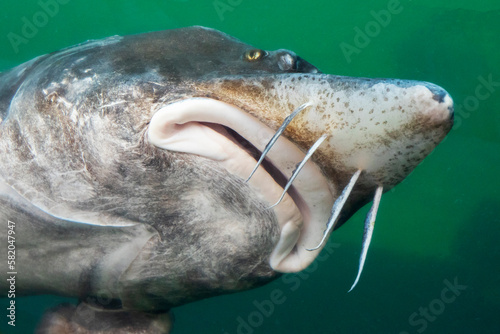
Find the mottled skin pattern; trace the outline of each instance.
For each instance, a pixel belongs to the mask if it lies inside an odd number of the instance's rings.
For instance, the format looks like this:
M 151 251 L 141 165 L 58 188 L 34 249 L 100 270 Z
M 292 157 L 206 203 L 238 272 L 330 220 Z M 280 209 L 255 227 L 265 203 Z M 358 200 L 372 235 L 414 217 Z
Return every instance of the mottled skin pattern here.
M 168 312 L 172 307 L 203 298 L 253 288 L 269 282 L 278 275 L 269 265 L 269 257 L 280 236 L 276 215 L 267 202 L 240 177 L 232 174 L 215 161 L 200 156 L 159 149 L 148 142 L 146 134 L 151 116 L 164 105 L 192 97 L 208 97 L 236 105 L 275 130 L 291 111 L 309 100 L 314 102 L 316 112 L 301 114 L 284 134 L 305 151 L 324 131 L 333 134 L 313 158 L 328 179 L 332 194 L 336 197 L 357 168 L 366 168 L 340 219 L 340 225 L 369 200 L 376 185 L 382 183 L 389 189 L 401 181 L 444 136 L 451 126 L 451 122 L 436 122 L 423 116 L 394 117 L 420 101 L 404 100 L 394 111 L 375 100 L 394 101 L 406 94 L 431 93 L 432 89 L 408 81 L 394 82 L 394 88 L 380 93 L 373 85 L 382 82 L 387 86 L 391 81 L 346 78 L 319 74 L 316 68 L 287 50 L 270 51 L 260 61 L 245 61 L 244 55 L 254 48 L 220 32 L 197 27 L 89 42 L 35 59 L 0 76 L 0 221 L 16 220 L 17 270 L 20 274 L 16 283 L 18 295 L 46 293 L 77 297 L 83 301 L 78 308 L 66 307 L 49 314 L 40 327 L 40 333 L 161 333 L 170 331 Z M 385 165 L 359 159 L 377 148 L 384 157 Z M 6 232 L 2 230 L 0 242 L 5 259 Z M 336 151 L 337 142 L 345 142 L 345 151 Z M 122 317 L 109 314 L 108 310 L 122 310 Z M 1 281 L 0 288 L 6 292 L 7 282 Z M 0 271 L 7 272 L 6 264 L 1 262 Z

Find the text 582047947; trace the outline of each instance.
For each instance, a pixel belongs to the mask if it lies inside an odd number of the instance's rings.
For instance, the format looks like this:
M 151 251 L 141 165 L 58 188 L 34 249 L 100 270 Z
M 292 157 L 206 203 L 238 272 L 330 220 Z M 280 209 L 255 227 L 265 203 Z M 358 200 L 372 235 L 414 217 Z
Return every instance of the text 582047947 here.
M 7 318 L 9 319 L 8 324 L 15 327 L 15 291 L 16 275 L 17 275 L 15 259 L 16 259 L 16 252 L 15 226 L 15 222 L 9 220 L 7 224 L 8 229 L 7 232 L 7 239 L 8 243 L 7 248 L 8 248 L 7 259 L 8 270 L 7 274 L 8 276 L 7 280 L 9 283 L 8 298 L 10 299 L 8 309 Z

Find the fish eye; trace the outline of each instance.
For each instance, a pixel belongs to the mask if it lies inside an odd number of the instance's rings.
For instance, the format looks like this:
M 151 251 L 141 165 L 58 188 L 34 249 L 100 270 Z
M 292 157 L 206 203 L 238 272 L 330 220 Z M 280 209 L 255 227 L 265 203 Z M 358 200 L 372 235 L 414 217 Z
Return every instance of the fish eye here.
M 253 50 L 249 50 L 244 53 L 244 59 L 247 61 L 252 62 L 257 61 L 261 59 L 267 55 L 267 52 L 263 50 L 259 49 L 251 49 Z

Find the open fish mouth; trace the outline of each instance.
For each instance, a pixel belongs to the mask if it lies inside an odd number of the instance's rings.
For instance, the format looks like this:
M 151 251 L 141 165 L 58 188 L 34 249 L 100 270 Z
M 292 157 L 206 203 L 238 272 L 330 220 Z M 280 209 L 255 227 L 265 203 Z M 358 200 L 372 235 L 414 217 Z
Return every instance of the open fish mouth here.
M 264 200 L 275 213 L 281 230 L 280 238 L 270 257 L 270 267 L 279 272 L 296 272 L 304 269 L 315 259 L 338 222 L 371 199 L 373 204 L 366 218 L 359 269 L 353 288 L 358 281 L 367 255 L 382 194 L 404 179 L 444 137 L 451 127 L 453 120 L 453 102 L 444 90 L 432 84 L 408 81 L 353 79 L 318 74 L 314 75 L 285 75 L 271 85 L 263 78 L 255 85 L 240 82 L 228 84 L 226 79 L 220 79 L 215 83 L 217 94 L 213 97 L 192 97 L 166 105 L 155 113 L 149 125 L 148 136 L 150 143 L 163 149 L 194 154 L 217 161 L 231 173 L 244 179 Z M 263 112 L 249 109 L 267 108 L 256 104 L 250 108 L 238 107 L 260 99 L 254 96 L 256 87 L 260 87 L 266 96 L 276 93 L 285 102 L 278 107 L 280 115 L 286 109 L 285 116 L 274 117 L 272 107 Z M 303 79 L 306 94 L 283 93 L 284 80 Z M 357 115 L 352 108 L 357 102 L 359 106 Z M 238 93 L 232 92 L 232 86 L 238 87 Z M 315 89 L 313 81 L 322 82 Z M 235 96 L 247 102 L 242 104 Z M 326 95 L 329 103 L 322 101 Z M 277 96 L 270 96 L 273 102 Z M 363 110 L 374 105 L 371 110 Z
M 304 250 L 319 241 L 315 233 L 307 233 L 314 230 L 311 226 L 317 222 L 327 222 L 334 199 L 327 179 L 318 166 L 306 158 L 306 154 L 287 138 L 279 135 L 271 148 L 269 141 L 277 134 L 274 130 L 247 112 L 233 105 L 217 100 L 205 98 L 192 98 L 170 104 L 156 112 L 151 120 L 148 131 L 149 141 L 154 145 L 167 150 L 195 154 L 217 161 L 231 173 L 244 179 L 268 204 L 267 209 L 274 209 L 281 231 L 280 239 L 271 256 L 270 264 L 273 269 L 283 272 L 295 272 L 304 269 L 316 256 L 319 251 L 309 252 Z M 299 172 L 293 173 L 300 162 L 304 162 Z M 293 185 L 289 180 L 294 176 Z

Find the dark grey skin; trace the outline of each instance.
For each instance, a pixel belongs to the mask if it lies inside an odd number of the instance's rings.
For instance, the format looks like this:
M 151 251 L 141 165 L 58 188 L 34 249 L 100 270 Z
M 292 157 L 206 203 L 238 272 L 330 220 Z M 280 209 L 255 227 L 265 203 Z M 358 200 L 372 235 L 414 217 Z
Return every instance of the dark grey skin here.
M 145 143 L 143 137 L 150 115 L 143 107 L 160 99 L 176 100 L 186 95 L 189 88 L 181 84 L 189 78 L 227 74 L 302 72 L 316 69 L 289 51 L 281 50 L 271 53 L 265 62 L 253 63 L 242 61 L 243 52 L 254 48 L 224 34 L 200 28 L 189 28 L 124 38 L 119 43 L 103 47 L 90 42 L 78 47 L 44 56 L 0 76 L 1 164 L 2 176 L 7 180 L 26 179 L 27 183 L 49 195 L 57 192 L 50 180 L 43 177 L 60 169 L 74 170 L 82 167 L 82 152 L 86 155 L 84 182 L 92 187 L 93 196 L 72 204 L 80 211 L 102 210 L 105 214 L 127 222 L 144 223 L 128 228 L 106 227 L 71 222 L 55 218 L 39 209 L 15 192 L 0 191 L 1 246 L 6 245 L 6 220 L 16 222 L 17 272 L 16 290 L 19 295 L 40 294 L 55 294 L 93 300 L 101 294 L 104 302 L 146 312 L 167 312 L 171 307 L 206 297 L 253 288 L 269 282 L 277 275 L 268 265 L 268 258 L 277 240 L 279 231 L 272 211 L 263 210 L 267 205 L 256 197 L 246 184 L 205 158 L 179 153 L 162 151 Z M 105 136 L 114 139 L 107 142 L 94 137 L 88 124 L 75 125 L 67 122 L 65 115 L 58 114 L 58 103 L 43 93 L 43 88 L 66 77 L 76 78 L 76 83 L 95 74 L 101 73 L 96 84 L 88 89 L 78 108 L 86 113 L 102 113 L 106 117 Z M 100 107 L 104 101 L 115 101 L 117 94 L 128 96 L 127 110 L 111 107 L 103 111 Z M 115 273 L 103 275 L 103 269 L 109 266 L 105 258 L 114 253 L 123 257 Z M 207 204 L 224 208 L 214 216 L 199 210 L 196 196 Z M 66 96 L 71 84 L 55 88 L 49 96 Z M 228 231 L 239 229 L 246 237 L 235 240 Z M 14 101 L 25 105 L 16 109 L 8 107 L 17 91 Z M 95 146 L 113 152 L 108 156 L 94 151 Z M 160 66 L 158 74 L 152 75 L 149 66 Z M 40 272 L 47 272 L 51 279 L 40 279 Z M 75 63 L 84 55 L 88 55 L 87 62 Z M 1 280 L 1 290 L 6 291 L 6 280 Z M 89 67 L 94 70 L 87 75 L 81 71 Z M 2 260 L 1 271 L 6 272 L 6 263 Z M 140 99 L 133 98 L 135 92 L 144 96 Z M 40 114 L 36 121 L 31 112 Z M 49 160 L 40 164 L 43 156 Z M 79 197 L 76 186 L 74 196 Z M 130 149 L 117 148 L 121 145 Z
M 356 149 L 374 150 L 374 156 L 380 156 L 377 147 L 396 151 L 384 169 L 371 171 L 369 163 L 359 167 L 350 149 L 343 153 L 329 143 L 312 158 L 325 181 L 332 205 L 356 169 L 365 169 L 338 222 L 338 227 L 372 197 L 375 188 L 384 183 L 385 191 L 400 182 L 451 129 L 452 115 L 446 93 L 436 86 L 408 81 L 382 81 L 358 80 L 320 74 L 317 68 L 288 50 L 262 51 L 222 33 L 201 27 L 182 29 L 94 41 L 37 58 L 0 75 L 0 242 L 2 258 L 7 258 L 8 221 L 15 222 L 16 270 L 16 295 L 53 294 L 80 298 L 79 307 L 64 306 L 48 314 L 40 326 L 39 333 L 168 333 L 171 326 L 169 311 L 173 307 L 204 298 L 258 287 L 276 278 L 280 273 L 303 269 L 318 254 L 313 252 L 310 259 L 272 268 L 272 254 L 280 240 L 287 240 L 277 214 L 258 191 L 218 161 L 200 155 L 168 150 L 152 144 L 148 133 L 152 117 L 163 106 L 195 97 L 227 102 L 245 111 L 275 130 L 286 116 L 311 97 L 310 87 L 317 83 L 323 86 L 314 96 L 323 101 L 315 110 L 322 113 L 332 92 L 347 90 L 350 97 L 356 92 L 372 92 L 375 84 L 396 85 L 401 91 L 419 89 L 431 96 L 422 102 L 443 113 L 443 117 L 415 115 L 409 123 L 394 125 L 404 130 L 392 132 L 375 147 L 357 145 Z M 305 150 L 326 130 L 299 117 L 284 135 L 301 150 Z M 257 157 L 262 149 L 242 140 L 240 144 Z M 289 252 L 302 254 L 305 243 L 300 240 Z M 291 95 L 303 97 L 300 103 L 283 96 L 283 89 Z M 281 186 L 290 175 L 273 176 Z M 7 280 L 0 280 L 1 291 L 9 291 Z M 0 272 L 10 271 L 5 261 L 0 261 Z M 298 79 L 291 87 L 282 84 L 291 78 Z M 314 234 L 322 236 L 325 220 Z M 408 100 L 407 106 L 417 106 L 419 101 Z M 417 141 L 418 151 L 406 142 Z

